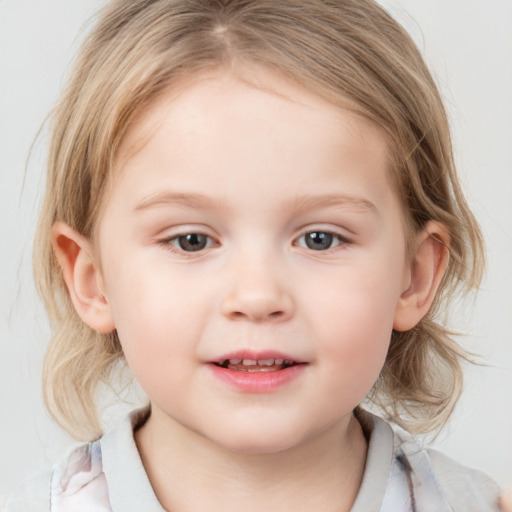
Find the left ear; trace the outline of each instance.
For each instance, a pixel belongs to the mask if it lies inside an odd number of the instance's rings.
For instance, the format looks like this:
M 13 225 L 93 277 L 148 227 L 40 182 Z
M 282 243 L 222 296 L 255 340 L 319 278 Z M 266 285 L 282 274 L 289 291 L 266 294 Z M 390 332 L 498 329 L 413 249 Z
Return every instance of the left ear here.
M 434 221 L 429 221 L 421 232 L 416 236 L 415 249 L 410 266 L 405 288 L 401 294 L 395 312 L 393 328 L 398 331 L 406 331 L 416 326 L 429 311 L 447 267 L 449 258 L 449 248 L 450 238 L 448 232 L 442 224 Z

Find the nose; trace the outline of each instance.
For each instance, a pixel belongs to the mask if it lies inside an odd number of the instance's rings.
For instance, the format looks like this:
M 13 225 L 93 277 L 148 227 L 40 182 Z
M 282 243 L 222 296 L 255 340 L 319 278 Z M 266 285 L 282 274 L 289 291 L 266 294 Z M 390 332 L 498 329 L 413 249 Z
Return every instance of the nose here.
M 238 267 L 238 271 L 231 273 L 229 278 L 230 286 L 222 301 L 222 314 L 231 320 L 243 320 L 261 323 L 266 322 L 280 323 L 289 319 L 293 316 L 295 304 L 289 289 L 287 289 L 284 276 L 280 276 L 274 265 L 252 261 Z

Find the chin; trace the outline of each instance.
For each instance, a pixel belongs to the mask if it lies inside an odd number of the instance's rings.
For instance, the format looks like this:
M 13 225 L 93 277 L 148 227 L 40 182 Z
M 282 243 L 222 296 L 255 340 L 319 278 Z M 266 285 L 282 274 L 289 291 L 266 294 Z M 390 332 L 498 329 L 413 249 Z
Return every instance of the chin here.
M 268 428 L 264 427 L 260 424 L 254 424 L 250 427 L 242 427 L 236 430 L 232 428 L 224 431 L 217 439 L 213 439 L 217 444 L 234 453 L 246 455 L 259 455 L 272 454 L 286 451 L 299 445 L 306 440 L 306 436 L 301 435 L 295 428 L 280 428 L 275 424 Z

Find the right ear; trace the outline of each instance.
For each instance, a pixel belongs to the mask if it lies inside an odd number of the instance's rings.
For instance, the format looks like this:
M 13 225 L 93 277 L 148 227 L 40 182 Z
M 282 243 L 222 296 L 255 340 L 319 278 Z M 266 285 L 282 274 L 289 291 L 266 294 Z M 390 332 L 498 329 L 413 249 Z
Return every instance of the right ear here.
M 64 222 L 57 222 L 52 227 L 51 236 L 52 246 L 62 271 L 63 277 L 67 287 L 70 298 L 77 313 L 83 321 L 93 329 L 101 333 L 108 333 L 116 329 L 109 303 L 105 295 L 102 277 L 94 253 L 91 242 Z

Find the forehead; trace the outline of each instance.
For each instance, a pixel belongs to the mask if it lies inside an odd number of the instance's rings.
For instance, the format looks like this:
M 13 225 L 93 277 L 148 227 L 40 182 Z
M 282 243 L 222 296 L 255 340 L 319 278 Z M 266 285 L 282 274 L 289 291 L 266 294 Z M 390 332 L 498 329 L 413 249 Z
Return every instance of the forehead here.
M 226 123 L 239 124 L 240 119 L 236 114 L 244 110 L 251 116 L 252 123 L 259 123 L 262 132 L 272 133 L 272 120 L 265 116 L 268 110 L 259 106 L 274 108 L 276 114 L 282 113 L 288 116 L 291 121 L 303 122 L 307 113 L 308 120 L 313 119 L 324 128 L 319 134 L 304 129 L 304 134 L 310 139 L 314 136 L 320 136 L 330 130 L 334 131 L 341 128 L 352 133 L 354 139 L 358 139 L 375 147 L 376 142 L 389 161 L 390 141 L 384 131 L 373 122 L 350 109 L 349 103 L 340 98 L 337 106 L 323 98 L 320 94 L 309 90 L 276 72 L 257 65 L 245 65 L 235 72 L 230 69 L 217 68 L 179 77 L 139 112 L 129 126 L 116 157 L 116 168 L 119 172 L 126 162 L 142 150 L 164 123 L 175 122 L 181 131 L 185 128 L 187 133 L 193 133 L 196 128 L 206 128 L 205 118 L 215 114 Z M 231 103 L 226 110 L 226 96 L 230 96 Z

